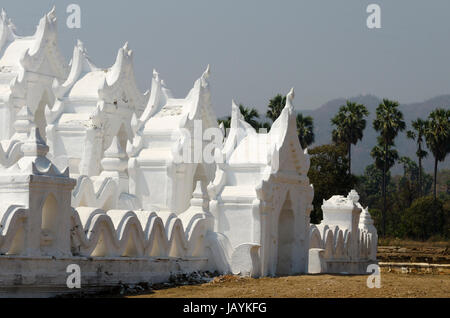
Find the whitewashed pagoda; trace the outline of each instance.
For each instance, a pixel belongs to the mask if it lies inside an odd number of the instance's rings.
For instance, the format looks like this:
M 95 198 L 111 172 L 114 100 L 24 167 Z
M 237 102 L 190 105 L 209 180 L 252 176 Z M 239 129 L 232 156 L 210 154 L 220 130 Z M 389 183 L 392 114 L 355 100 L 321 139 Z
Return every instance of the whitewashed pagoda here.
M 377 233 L 367 208 L 361 206 L 356 192 L 352 190 L 347 196 L 335 195 L 322 205 L 324 220 L 318 225 L 310 224 L 314 188 L 308 179 L 309 155 L 300 145 L 297 134 L 293 89 L 287 94 L 286 105 L 268 133 L 257 132 L 245 121 L 236 104 L 232 103 L 231 129 L 225 137 L 214 113 L 209 65 L 184 98 L 175 98 L 156 70 L 150 71 L 151 89 L 143 94 L 138 90 L 134 73 L 133 54 L 127 44 L 118 50 L 116 62 L 110 68 L 99 68 L 92 62 L 80 40 L 75 45 L 71 62 L 67 63 L 58 48 L 55 9 L 41 19 L 33 36 L 18 36 L 11 21 L 3 9 L 0 18 L 0 202 L 0 289 L 17 288 L 26 291 L 46 288 L 49 294 L 66 292 L 67 264 L 78 264 L 83 274 L 82 288 L 109 286 L 120 283 L 165 282 L 172 274 L 205 271 L 255 276 L 286 275 L 308 273 L 365 273 L 368 265 L 376 262 Z

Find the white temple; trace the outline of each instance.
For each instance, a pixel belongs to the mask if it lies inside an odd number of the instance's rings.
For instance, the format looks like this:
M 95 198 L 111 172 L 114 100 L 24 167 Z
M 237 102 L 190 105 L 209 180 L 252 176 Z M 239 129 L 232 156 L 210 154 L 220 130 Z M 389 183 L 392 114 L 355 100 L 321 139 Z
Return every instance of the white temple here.
M 258 277 L 307 273 L 365 273 L 368 265 L 376 262 L 377 233 L 368 211 L 359 204 L 357 194 L 353 189 L 348 196 L 334 196 L 322 205 L 324 220 L 318 225 L 309 224 L 314 190 L 308 179 L 309 156 L 298 141 L 292 90 L 288 93 L 284 109 L 268 133 L 258 133 L 246 122 L 233 101 L 231 128 L 225 138 L 214 114 L 209 83 L 210 67 L 198 78 L 185 98 L 175 98 L 157 73 L 153 71 L 150 91 L 142 94 L 137 87 L 133 69 L 133 55 L 127 44 L 119 50 L 114 65 L 106 69 L 96 68 L 80 40 L 75 46 L 71 62 L 67 64 L 57 46 L 56 18 L 53 10 L 41 19 L 33 36 L 17 36 L 13 25 L 3 9 L 0 18 L 0 251 L 0 289 L 39 287 L 55 290 L 66 290 L 67 264 L 79 264 L 82 275 L 82 286 L 110 286 L 118 283 L 159 282 L 167 280 L 171 274 L 207 270 Z

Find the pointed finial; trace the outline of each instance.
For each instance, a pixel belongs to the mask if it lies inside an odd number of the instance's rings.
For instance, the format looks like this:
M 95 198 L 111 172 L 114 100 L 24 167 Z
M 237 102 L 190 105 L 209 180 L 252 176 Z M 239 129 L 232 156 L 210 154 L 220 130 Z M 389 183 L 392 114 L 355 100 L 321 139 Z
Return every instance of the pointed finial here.
M 285 107 L 286 107 L 292 111 L 294 109 L 292 103 L 293 100 L 295 96 L 294 89 L 295 88 L 291 88 L 291 89 L 287 95 L 286 98 L 286 103 Z
M 0 16 L 0 20 L 7 26 L 8 26 L 11 31 L 15 31 L 16 27 L 15 26 L 12 22 L 10 18 L 9 19 L 6 12 L 3 7 L 1 10 Z
M 50 11 L 47 15 L 48 18 L 51 22 L 55 22 L 56 20 L 56 8 L 54 4 L 52 8 Z
M 234 99 L 232 99 L 232 110 L 238 109 L 238 107 Z
M 232 105 L 231 120 L 230 126 L 234 128 L 237 127 L 238 123 L 238 120 L 242 118 L 242 115 L 238 106 L 233 99 L 232 101 Z
M 84 51 L 84 43 L 79 39 L 77 39 L 77 43 L 76 46 L 81 50 L 79 51 Z
M 287 97 L 292 101 L 294 99 L 295 95 L 294 88 L 291 88 L 291 89 L 288 94 Z
M 129 42 L 127 41 L 123 47 L 125 56 L 131 58 L 133 54 L 133 50 L 129 48 Z
M 155 70 L 157 69 L 153 69 L 153 78 L 156 80 L 160 79 L 159 78 L 159 73 Z
M 208 64 L 206 69 L 203 74 L 202 77 L 206 79 L 207 78 L 210 76 L 210 65 Z

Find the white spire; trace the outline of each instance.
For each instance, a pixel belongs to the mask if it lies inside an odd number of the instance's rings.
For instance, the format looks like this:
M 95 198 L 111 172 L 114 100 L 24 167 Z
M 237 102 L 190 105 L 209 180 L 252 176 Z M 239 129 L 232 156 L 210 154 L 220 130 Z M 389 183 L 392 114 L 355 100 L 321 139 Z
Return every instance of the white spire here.
M 291 111 L 295 110 L 294 109 L 292 102 L 295 96 L 294 89 L 295 88 L 291 88 L 291 89 L 287 95 L 286 98 L 286 103 L 285 107 L 286 107 Z
M 210 75 L 210 64 L 208 64 L 206 69 L 202 75 L 202 78 L 207 79 Z

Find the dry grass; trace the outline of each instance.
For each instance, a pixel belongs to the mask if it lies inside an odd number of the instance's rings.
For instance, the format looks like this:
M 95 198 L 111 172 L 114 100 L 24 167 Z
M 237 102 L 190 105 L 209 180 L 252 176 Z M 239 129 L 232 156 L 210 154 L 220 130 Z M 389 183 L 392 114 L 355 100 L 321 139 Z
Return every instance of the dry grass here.
M 424 241 L 417 241 L 405 239 L 393 238 L 379 238 L 378 242 L 378 246 L 390 246 L 411 247 L 441 247 L 445 248 L 446 247 L 450 247 L 450 241 L 436 241 L 432 240 Z

